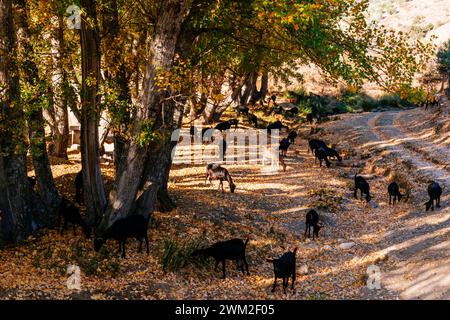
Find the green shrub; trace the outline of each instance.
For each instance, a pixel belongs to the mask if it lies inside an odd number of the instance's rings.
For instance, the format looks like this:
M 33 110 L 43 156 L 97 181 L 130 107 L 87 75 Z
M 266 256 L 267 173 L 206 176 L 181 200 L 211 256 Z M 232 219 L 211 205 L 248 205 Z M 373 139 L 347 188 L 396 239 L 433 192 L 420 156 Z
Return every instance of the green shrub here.
M 192 252 L 200 247 L 204 242 L 204 235 L 196 239 L 183 242 L 177 240 L 169 239 L 165 239 L 162 245 L 162 252 L 161 261 L 162 267 L 165 272 L 174 272 L 186 267 L 188 264 L 193 263 L 200 267 L 205 265 L 205 260 L 200 257 L 192 258 L 191 256 Z
M 378 107 L 378 102 L 374 99 L 370 97 L 366 96 L 360 96 L 360 97 L 357 103 L 357 107 L 361 109 L 366 112 L 371 111 L 376 108 Z

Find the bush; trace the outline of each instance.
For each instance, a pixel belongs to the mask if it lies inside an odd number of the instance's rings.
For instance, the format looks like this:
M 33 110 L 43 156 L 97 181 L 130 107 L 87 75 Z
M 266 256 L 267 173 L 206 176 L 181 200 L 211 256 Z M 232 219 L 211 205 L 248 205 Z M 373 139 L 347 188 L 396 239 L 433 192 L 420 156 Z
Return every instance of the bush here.
M 361 96 L 357 103 L 357 107 L 361 109 L 366 112 L 372 111 L 374 109 L 378 107 L 378 102 L 374 99 L 370 97 L 366 96 Z
M 161 261 L 162 267 L 165 272 L 174 272 L 186 267 L 188 264 L 193 263 L 200 267 L 205 265 L 205 259 L 197 258 L 193 259 L 191 256 L 192 252 L 200 247 L 203 242 L 204 244 L 204 235 L 198 238 L 193 240 L 182 242 L 177 240 L 169 239 L 165 239 L 162 245 L 162 254 Z

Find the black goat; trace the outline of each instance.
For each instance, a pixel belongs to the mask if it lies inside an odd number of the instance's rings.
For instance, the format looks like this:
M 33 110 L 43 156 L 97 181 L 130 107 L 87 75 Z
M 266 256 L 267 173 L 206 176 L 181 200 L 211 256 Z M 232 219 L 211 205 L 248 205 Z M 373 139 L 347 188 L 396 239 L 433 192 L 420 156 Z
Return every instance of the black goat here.
M 83 174 L 81 169 L 76 175 L 74 183 L 76 191 L 75 198 L 76 201 L 80 206 L 83 201 Z
M 401 200 L 402 196 L 402 194 L 400 193 L 398 184 L 395 182 L 393 182 L 389 184 L 388 188 L 389 200 L 389 204 L 391 204 L 391 203 L 395 205 L 395 201 L 397 200 L 399 202 Z M 393 197 L 393 201 L 390 200 L 392 200 L 392 196 Z
M 355 174 L 354 179 L 355 183 L 354 196 L 357 200 L 357 194 L 358 188 L 361 192 L 361 199 L 363 198 L 363 194 L 367 195 L 366 196 L 365 198 L 368 203 L 371 199 L 370 192 L 370 187 L 367 181 L 361 176 L 357 176 L 357 174 Z
M 295 248 L 293 252 L 287 252 L 283 254 L 280 258 L 276 259 L 267 259 L 267 261 L 273 263 L 274 271 L 274 282 L 272 292 L 274 292 L 276 287 L 278 278 L 282 278 L 283 282 L 283 286 L 284 294 L 286 294 L 286 289 L 289 283 L 289 278 L 292 278 L 291 289 L 293 291 L 296 279 L 296 258 L 297 248 Z
M 286 156 L 287 152 L 288 149 L 291 143 L 290 142 L 287 138 L 285 138 L 280 141 L 279 149 L 281 153 L 282 156 Z
M 317 148 L 316 147 L 314 154 L 315 154 L 315 158 L 319 159 L 320 167 L 322 166 L 322 161 L 325 161 L 327 167 L 330 167 L 331 164 L 329 160 L 328 159 L 328 154 L 326 149 L 321 147 Z
M 35 188 L 37 181 L 37 180 L 35 176 L 30 176 L 32 177 L 27 177 L 29 183 L 33 190 Z
M 427 211 L 431 208 L 432 211 L 434 211 L 434 201 L 436 201 L 436 207 L 440 209 L 440 198 L 442 194 L 442 189 L 438 183 L 433 181 L 429 185 L 427 190 L 430 198 L 428 202 L 425 203 L 426 207 L 426 211 Z
M 109 239 L 113 239 L 117 240 L 119 244 L 119 248 L 118 252 L 122 251 L 122 257 L 125 258 L 126 257 L 125 246 L 127 238 L 135 238 L 140 241 L 138 251 L 139 254 L 142 250 L 142 244 L 144 239 L 146 243 L 147 254 L 149 254 L 149 242 L 147 233 L 148 225 L 150 218 L 150 214 L 146 217 L 139 215 L 133 215 L 118 220 L 113 223 L 102 235 L 95 238 L 94 241 L 94 248 L 97 253 L 105 242 Z
M 327 149 L 328 148 L 326 143 L 324 141 L 316 139 L 311 139 L 308 141 L 309 147 L 308 153 L 310 149 L 311 153 L 314 153 L 315 149 L 321 147 L 325 149 Z
M 86 237 L 86 238 L 90 238 L 91 230 L 81 216 L 79 209 L 70 201 L 63 197 L 60 205 L 58 211 L 58 230 L 61 223 L 61 218 L 63 218 L 64 222 L 63 226 L 60 231 L 61 236 L 66 228 L 67 230 L 68 223 L 72 223 L 74 235 L 76 234 L 76 226 L 79 225 L 82 229 Z
M 195 250 L 192 254 L 192 256 L 200 256 L 213 257 L 215 260 L 215 272 L 220 262 L 222 263 L 223 280 L 226 278 L 226 260 L 234 260 L 241 271 L 244 275 L 246 270 L 248 276 L 249 275 L 248 264 L 246 260 L 245 253 L 246 247 L 249 240 L 248 238 L 245 242 L 241 239 L 230 239 L 232 240 L 222 241 L 218 242 L 207 248 L 203 249 Z
M 286 128 L 288 130 L 290 129 L 287 126 L 283 125 L 281 121 L 280 122 L 279 120 L 275 122 L 270 124 L 267 126 L 267 130 L 270 135 L 271 131 L 272 130 L 276 130 L 274 129 L 283 130 L 281 129 Z
M 223 131 L 228 130 L 232 127 L 230 126 L 234 126 L 235 130 L 234 131 L 238 130 L 237 129 L 238 124 L 238 120 L 236 119 L 231 119 L 220 123 L 216 125 L 215 129 L 220 130 L 218 131 Z
M 288 135 L 287 139 L 288 137 L 288 139 L 291 143 L 292 144 L 296 143 L 295 142 L 295 138 L 296 139 L 298 135 L 296 131 L 291 131 Z
M 335 158 L 339 161 L 342 161 L 342 158 L 336 150 L 332 148 L 326 147 L 325 150 L 326 148 L 327 156 L 330 158 Z
M 317 238 L 320 230 L 323 226 L 318 224 L 319 220 L 319 216 L 317 212 L 313 209 L 306 214 L 305 231 L 304 235 L 306 239 L 306 236 L 310 237 L 311 235 L 311 227 L 313 230 L 313 239 L 314 241 L 316 236 Z
M 219 165 L 215 164 L 208 164 L 207 167 L 205 184 L 208 179 L 211 183 L 212 180 L 220 180 L 219 189 L 222 189 L 222 193 L 224 191 L 223 186 L 223 182 L 224 180 L 228 181 L 231 193 L 234 193 L 236 186 L 233 181 L 232 178 L 227 169 L 224 168 Z

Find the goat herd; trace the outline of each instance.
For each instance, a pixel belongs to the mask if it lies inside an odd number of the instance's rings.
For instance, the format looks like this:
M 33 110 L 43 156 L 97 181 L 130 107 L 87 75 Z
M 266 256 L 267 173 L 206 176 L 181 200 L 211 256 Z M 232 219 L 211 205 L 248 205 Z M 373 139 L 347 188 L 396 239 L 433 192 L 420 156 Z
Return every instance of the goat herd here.
M 97 234 L 93 242 L 95 251 L 99 250 L 108 239 L 118 240 L 119 246 L 119 253 L 121 252 L 124 259 L 126 255 L 125 246 L 127 238 L 136 238 L 140 242 L 138 252 L 142 250 L 143 239 L 145 240 L 147 255 L 149 251 L 149 242 L 147 232 L 150 216 L 133 215 L 116 221 L 101 235 Z M 226 260 L 236 261 L 236 266 L 244 273 L 249 274 L 245 251 L 249 240 L 232 239 L 227 241 L 220 241 L 207 248 L 194 251 L 192 257 L 202 256 L 215 258 L 215 271 L 221 262 L 223 278 L 225 278 L 225 272 Z M 290 277 L 293 290 L 296 277 L 296 257 L 297 247 L 291 252 L 287 252 L 277 259 L 266 259 L 273 264 L 275 279 L 272 292 L 275 291 L 278 277 L 283 280 L 283 287 L 285 294 Z M 77 224 L 81 227 L 86 237 L 90 238 L 91 230 L 83 219 L 77 206 L 64 197 L 59 208 L 58 221 L 59 230 L 61 218 L 65 219 L 61 231 L 61 235 L 67 229 L 68 223 L 72 223 L 75 235 Z M 339 161 L 343 160 L 335 149 L 331 148 L 323 141 L 312 138 L 309 142 L 309 149 L 319 161 L 321 167 L 324 160 L 328 168 L 330 164 L 329 158 L 335 158 Z M 217 164 L 207 164 L 206 181 L 218 180 L 223 193 L 223 181 L 228 181 L 231 193 L 235 192 L 236 186 L 228 170 Z M 305 237 L 310 237 L 312 228 L 313 240 L 319 235 L 319 231 L 323 226 L 319 224 L 319 213 L 312 209 L 307 212 L 306 217 Z M 437 182 L 432 182 L 428 187 L 429 200 L 426 204 L 426 210 L 433 209 L 436 201 L 436 207 L 440 208 L 440 199 L 442 189 Z M 371 201 L 370 186 L 366 179 L 355 174 L 354 179 L 354 197 L 357 198 L 357 191 L 360 190 L 362 199 L 364 194 L 367 202 Z M 291 131 L 286 138 L 282 139 L 279 146 L 280 160 L 285 156 L 290 145 L 294 143 L 297 136 L 296 131 Z M 388 187 L 389 203 L 401 200 L 402 196 L 397 183 L 393 181 Z M 76 201 L 81 205 L 83 192 L 83 181 L 82 170 L 75 177 Z M 215 126 L 219 130 L 228 130 L 233 126 L 237 127 L 237 122 L 232 119 Z M 288 128 L 278 121 L 266 127 L 270 134 L 270 130 Z M 36 177 L 29 177 L 30 184 L 34 187 L 36 183 Z

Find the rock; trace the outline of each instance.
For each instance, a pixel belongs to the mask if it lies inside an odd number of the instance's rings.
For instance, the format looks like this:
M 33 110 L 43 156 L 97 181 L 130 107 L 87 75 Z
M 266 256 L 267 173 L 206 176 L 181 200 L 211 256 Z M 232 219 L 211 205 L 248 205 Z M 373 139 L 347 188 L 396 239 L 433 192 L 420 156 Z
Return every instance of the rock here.
M 372 201 L 369 201 L 369 205 L 374 209 L 378 207 L 378 204 L 374 201 L 370 200 Z
M 324 251 L 331 251 L 332 249 L 333 248 L 329 245 L 326 245 L 322 247 L 321 250 Z
M 342 249 L 345 250 L 352 249 L 350 248 L 354 247 L 355 243 L 353 242 L 345 242 L 343 243 L 342 243 L 338 246 Z
M 307 275 L 309 273 L 308 266 L 306 264 L 302 264 L 299 268 L 298 270 L 301 276 L 302 275 Z

